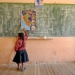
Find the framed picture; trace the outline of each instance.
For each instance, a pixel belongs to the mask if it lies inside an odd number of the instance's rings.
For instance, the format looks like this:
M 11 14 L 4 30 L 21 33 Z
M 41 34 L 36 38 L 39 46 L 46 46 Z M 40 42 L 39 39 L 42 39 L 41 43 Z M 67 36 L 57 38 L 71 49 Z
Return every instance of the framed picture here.
M 21 11 L 21 28 L 24 28 L 25 26 L 26 30 L 32 30 L 32 31 L 36 30 L 36 11 L 32 10 L 25 10 Z
M 35 7 L 39 7 L 37 8 L 43 7 L 43 0 L 35 0 Z

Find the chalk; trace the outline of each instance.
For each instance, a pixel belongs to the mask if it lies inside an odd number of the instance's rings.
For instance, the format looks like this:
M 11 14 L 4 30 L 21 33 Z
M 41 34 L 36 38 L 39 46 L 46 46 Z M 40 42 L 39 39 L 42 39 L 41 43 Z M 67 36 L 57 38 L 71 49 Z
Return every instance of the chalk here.
M 46 39 L 46 36 L 44 36 L 44 39 Z

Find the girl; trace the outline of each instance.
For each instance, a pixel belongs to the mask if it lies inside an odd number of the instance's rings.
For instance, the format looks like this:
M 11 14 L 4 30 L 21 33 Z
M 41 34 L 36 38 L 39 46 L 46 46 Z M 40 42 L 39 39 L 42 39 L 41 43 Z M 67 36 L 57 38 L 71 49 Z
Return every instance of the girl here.
M 27 52 L 26 51 L 26 41 L 28 37 L 28 34 L 26 30 L 25 31 L 25 27 L 23 30 L 25 34 L 25 35 L 22 33 L 18 33 L 18 38 L 16 42 L 15 47 L 16 54 L 13 60 L 13 62 L 16 62 L 18 66 L 18 69 L 20 69 L 20 62 L 22 65 L 22 70 L 23 72 L 25 68 L 24 67 L 24 62 L 25 62 L 29 61 Z

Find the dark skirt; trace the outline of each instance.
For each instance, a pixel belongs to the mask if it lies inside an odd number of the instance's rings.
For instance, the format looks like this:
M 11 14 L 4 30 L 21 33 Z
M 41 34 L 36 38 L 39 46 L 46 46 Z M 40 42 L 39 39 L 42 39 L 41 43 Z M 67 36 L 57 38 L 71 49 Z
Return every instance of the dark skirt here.
M 15 56 L 13 60 L 13 62 L 20 63 L 26 62 L 29 61 L 28 55 L 26 50 L 21 50 L 23 51 L 17 51 Z

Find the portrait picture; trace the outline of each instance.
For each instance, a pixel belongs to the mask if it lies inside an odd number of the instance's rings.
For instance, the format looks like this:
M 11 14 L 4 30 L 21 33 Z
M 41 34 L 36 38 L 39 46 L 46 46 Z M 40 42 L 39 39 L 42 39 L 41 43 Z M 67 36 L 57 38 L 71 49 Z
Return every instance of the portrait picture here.
M 43 0 L 35 0 L 35 7 L 39 7 L 37 8 L 43 7 Z

